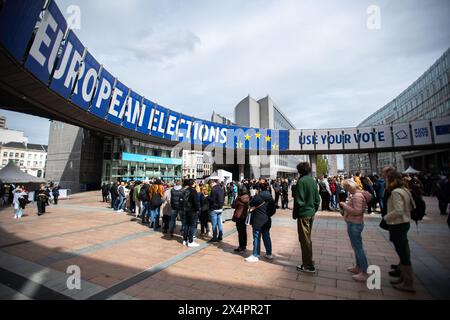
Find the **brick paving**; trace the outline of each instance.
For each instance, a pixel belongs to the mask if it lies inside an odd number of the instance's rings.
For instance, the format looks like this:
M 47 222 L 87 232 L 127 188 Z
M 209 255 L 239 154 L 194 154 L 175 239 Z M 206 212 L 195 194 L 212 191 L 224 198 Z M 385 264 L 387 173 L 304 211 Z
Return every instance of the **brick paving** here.
M 446 224 L 446 217 L 439 216 L 436 199 L 427 198 L 428 214 L 417 230 L 414 226 L 409 234 L 416 281 L 416 293 L 405 293 L 393 289 L 389 283 L 388 271 L 391 263 L 397 263 L 398 259 L 386 233 L 378 228 L 380 215 L 366 215 L 366 225 L 363 235 L 364 243 L 370 264 L 381 267 L 381 290 L 369 290 L 365 284 L 354 282 L 346 269 L 355 261 L 343 220 L 337 212 L 319 212 L 314 223 L 313 238 L 314 259 L 317 267 L 316 275 L 298 273 L 295 268 L 301 261 L 301 252 L 298 241 L 295 221 L 290 210 L 279 210 L 273 220 L 271 234 L 275 259 L 271 261 L 261 258 L 260 262 L 252 264 L 244 261 L 250 250 L 244 255 L 236 254 L 232 251 L 237 245 L 237 234 L 231 220 L 224 224 L 226 236 L 221 244 L 212 245 L 199 238 L 200 248 L 187 248 L 181 244 L 182 238 L 177 236 L 173 239 L 138 223 L 133 216 L 115 213 L 100 201 L 100 192 L 90 192 L 71 196 L 70 200 L 60 201 L 59 206 L 50 206 L 44 216 L 38 217 L 34 206 L 26 208 L 24 219 L 14 221 L 12 208 L 3 208 L 0 212 L 0 299 L 49 299 L 62 296 L 71 299 L 200 299 L 208 300 L 227 299 L 236 300 L 259 299 L 263 300 L 280 299 L 308 300 L 317 299 L 450 299 L 450 252 L 449 248 L 450 232 Z M 81 268 L 82 290 L 69 290 L 66 285 L 67 277 L 66 270 L 72 264 Z M 249 228 L 249 249 L 252 248 Z

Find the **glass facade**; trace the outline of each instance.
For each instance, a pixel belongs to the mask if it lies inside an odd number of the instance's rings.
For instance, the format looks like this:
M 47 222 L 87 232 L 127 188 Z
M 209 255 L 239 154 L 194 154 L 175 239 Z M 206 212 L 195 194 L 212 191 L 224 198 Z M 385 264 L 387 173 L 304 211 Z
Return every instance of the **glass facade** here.
M 182 178 L 182 164 L 181 155 L 178 150 L 167 147 L 147 143 L 135 140 L 124 138 L 105 137 L 103 149 L 103 160 L 102 181 L 106 182 L 117 181 L 123 181 L 155 179 L 161 179 L 168 183 Z
M 359 126 L 363 127 L 365 126 L 401 123 L 418 120 L 434 119 L 450 115 L 450 49 L 447 50 L 425 73 L 395 99 L 363 121 Z M 393 165 L 401 170 L 405 170 L 404 156 L 409 153 L 390 152 L 378 154 L 377 172 L 385 165 Z M 358 171 L 370 173 L 370 164 L 368 156 L 364 154 L 358 155 L 349 155 L 349 164 L 350 162 L 349 174 Z

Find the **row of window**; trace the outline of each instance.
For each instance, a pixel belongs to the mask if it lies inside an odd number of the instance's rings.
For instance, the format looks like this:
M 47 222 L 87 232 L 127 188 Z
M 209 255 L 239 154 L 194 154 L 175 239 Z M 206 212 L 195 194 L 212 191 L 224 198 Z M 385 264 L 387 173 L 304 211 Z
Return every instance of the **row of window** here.
M 17 153 L 11 152 L 7 153 L 9 152 L 5 152 L 7 151 L 3 152 L 3 157 L 6 158 L 9 156 L 9 158 L 19 158 L 19 157 L 23 159 L 25 158 L 25 153 L 21 153 L 15 152 Z M 40 156 L 39 154 L 39 159 L 43 160 L 44 159 L 44 155 L 42 153 Z M 33 155 L 32 154 L 28 154 L 28 159 L 32 159 L 33 157 Z M 38 155 L 36 154 L 34 154 L 34 159 L 38 159 Z
M 5 166 L 7 165 L 9 161 L 11 161 L 15 163 L 17 166 L 17 163 L 20 167 L 24 167 L 25 163 L 25 161 L 16 159 L 12 159 L 8 160 L 9 159 L 3 159 L 2 161 L 2 165 Z M 27 161 L 27 167 L 31 167 L 32 163 L 34 167 L 41 167 L 43 166 L 43 162 L 41 161 L 37 161 L 31 162 L 33 161 Z

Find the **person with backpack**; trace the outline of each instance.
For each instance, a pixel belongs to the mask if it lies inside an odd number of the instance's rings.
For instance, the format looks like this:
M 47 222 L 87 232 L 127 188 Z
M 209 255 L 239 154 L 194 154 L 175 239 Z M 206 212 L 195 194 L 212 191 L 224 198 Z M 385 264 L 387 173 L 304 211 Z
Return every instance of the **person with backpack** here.
M 14 219 L 21 219 L 21 218 L 23 214 L 23 209 L 25 209 L 26 202 L 27 202 L 25 198 L 26 194 L 23 189 L 19 186 L 18 186 L 14 192 L 13 195 L 13 200 L 14 210 L 15 212 Z
M 297 267 L 297 271 L 311 273 L 315 273 L 316 271 L 313 259 L 313 253 L 311 235 L 314 217 L 319 208 L 320 202 L 320 197 L 315 179 L 311 178 L 311 165 L 307 162 L 300 162 L 297 167 L 300 177 L 294 190 L 294 201 L 293 218 L 297 220 L 298 235 L 302 253 L 302 264 Z
M 145 224 L 149 224 L 150 211 L 149 200 L 149 192 L 150 186 L 148 181 L 145 181 L 143 185 L 140 190 L 139 195 L 142 205 L 141 219 L 141 223 L 144 225 Z
M 60 196 L 59 191 L 60 187 L 59 185 L 55 185 L 52 189 L 52 193 L 55 206 L 56 205 L 58 204 L 59 194 Z
M 260 190 L 257 195 L 250 200 L 249 207 L 252 208 L 250 220 L 253 230 L 253 251 L 252 255 L 246 258 L 245 261 L 250 262 L 258 262 L 259 260 L 261 248 L 261 238 L 263 239 L 265 250 L 266 248 L 266 259 L 273 260 L 272 249 L 272 244 L 270 236 L 271 218 L 276 213 L 276 204 L 269 189 L 270 187 L 266 179 L 261 179 L 259 184 Z
M 224 191 L 222 187 L 216 179 L 212 183 L 212 188 L 210 198 L 210 219 L 212 224 L 213 238 L 208 242 L 212 243 L 222 241 L 223 233 L 222 216 L 225 196 Z
M 110 190 L 109 185 L 104 182 L 102 185 L 101 189 L 103 202 L 106 203 L 108 202 L 108 197 Z
M 387 177 L 388 188 L 390 195 L 387 204 L 387 214 L 382 218 L 388 226 L 390 241 L 393 242 L 395 250 L 399 257 L 400 261 L 398 268 L 400 272 L 400 278 L 391 282 L 394 288 L 399 290 L 411 292 L 415 291 L 413 283 L 413 272 L 411 262 L 409 245 L 407 235 L 410 228 L 411 212 L 416 206 L 410 192 L 406 187 L 401 174 L 396 171 L 391 171 Z
M 319 191 L 322 203 L 321 207 L 322 211 L 330 211 L 330 203 L 331 191 L 327 180 L 327 176 L 321 176 L 319 182 Z
M 363 191 L 367 191 L 372 197 L 370 198 L 372 199 L 368 206 L 367 205 L 368 214 L 372 214 L 373 206 L 373 201 L 375 198 L 375 194 L 372 181 L 371 182 L 370 178 L 365 176 L 361 178 L 361 182 L 363 186 Z
M 173 237 L 176 226 L 177 217 L 179 217 L 181 221 L 182 225 L 182 230 L 184 230 L 185 221 L 184 216 L 184 208 L 183 199 L 184 201 L 183 191 L 180 180 L 177 180 L 174 187 L 171 190 L 170 202 L 171 208 L 171 216 L 169 230 L 170 237 Z
M 347 225 L 347 230 L 352 248 L 353 248 L 356 260 L 356 265 L 347 269 L 349 272 L 355 274 L 351 277 L 356 281 L 361 282 L 366 282 L 369 276 L 367 272 L 368 266 L 367 258 L 364 250 L 362 238 L 362 233 L 364 229 L 364 214 L 366 209 L 371 202 L 373 197 L 369 192 L 360 190 L 358 187 L 357 183 L 350 179 L 344 181 L 344 187 L 350 195 L 347 203 L 341 202 L 338 204 L 344 213 L 344 219 Z
M 233 202 L 232 207 L 234 210 L 232 221 L 236 223 L 236 227 L 238 234 L 239 243 L 239 247 L 233 251 L 238 253 L 245 252 L 247 247 L 247 228 L 246 221 L 248 212 L 248 208 L 250 199 L 249 193 L 247 188 L 244 185 L 239 188 L 239 194 L 235 201 Z
M 160 191 L 162 191 L 159 185 L 155 183 L 151 186 L 149 196 L 150 218 L 150 228 L 154 228 L 154 232 L 155 231 L 159 228 L 160 208 L 161 207 L 163 202 L 161 198 L 165 195 Z
M 170 221 L 171 217 L 171 211 L 172 213 L 170 202 L 171 204 L 171 193 L 173 186 L 173 185 L 169 183 L 166 189 L 165 188 L 163 199 L 162 197 L 163 203 L 161 210 L 163 215 L 162 219 L 163 223 L 163 234 L 167 234 L 169 230 Z
M 201 188 L 200 201 L 200 216 L 199 218 L 201 227 L 201 231 L 200 233 L 202 237 L 206 236 L 206 235 L 210 236 L 211 234 L 208 221 L 209 219 L 210 207 L 209 194 L 207 189 L 205 186 Z
M 190 247 L 197 247 L 200 245 L 194 241 L 194 236 L 195 236 L 198 218 L 199 205 L 198 200 L 198 194 L 196 190 L 196 184 L 194 180 L 186 179 L 183 184 L 184 188 L 184 199 L 183 201 L 184 205 L 185 221 L 185 225 L 183 237 L 183 245 Z

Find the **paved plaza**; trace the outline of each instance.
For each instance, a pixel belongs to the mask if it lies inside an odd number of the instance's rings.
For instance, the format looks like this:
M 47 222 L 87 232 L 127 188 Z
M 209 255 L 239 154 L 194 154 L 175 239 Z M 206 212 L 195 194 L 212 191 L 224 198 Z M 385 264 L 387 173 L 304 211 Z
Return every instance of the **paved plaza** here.
M 225 235 L 221 244 L 210 244 L 198 238 L 199 248 L 189 248 L 182 245 L 182 238 L 177 236 L 172 239 L 141 224 L 130 215 L 114 213 L 105 203 L 100 202 L 101 196 L 99 192 L 89 192 L 75 195 L 56 206 L 49 206 L 45 215 L 38 217 L 34 206 L 29 206 L 21 220 L 14 220 L 12 207 L 0 210 L 0 299 L 200 299 L 204 300 L 219 299 L 243 300 L 252 299 L 390 299 L 450 299 L 450 231 L 447 226 L 445 217 L 439 215 L 436 199 L 427 197 L 428 214 L 417 230 L 414 225 L 409 234 L 417 290 L 414 294 L 397 291 L 390 286 L 388 273 L 390 264 L 397 263 L 398 259 L 385 231 L 378 228 L 380 218 L 378 214 L 366 216 L 366 226 L 363 236 L 369 264 L 380 266 L 382 273 L 380 290 L 369 290 L 365 283 L 355 283 L 346 269 L 355 261 L 343 220 L 339 213 L 329 212 L 317 214 L 313 230 L 314 259 L 318 270 L 315 275 L 297 273 L 296 267 L 301 261 L 301 253 L 297 236 L 296 223 L 292 218 L 292 210 L 279 210 L 273 220 L 271 234 L 275 259 L 271 262 L 263 258 L 257 263 L 248 263 L 243 260 L 251 251 L 244 256 L 234 253 L 233 249 L 237 247 L 237 235 L 233 221 L 224 223 Z M 80 266 L 82 282 L 80 290 L 71 290 L 67 288 L 68 266 Z M 252 247 L 249 227 L 249 250 Z

